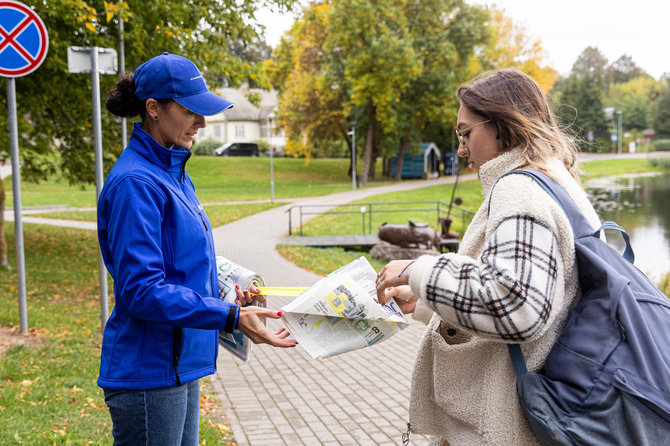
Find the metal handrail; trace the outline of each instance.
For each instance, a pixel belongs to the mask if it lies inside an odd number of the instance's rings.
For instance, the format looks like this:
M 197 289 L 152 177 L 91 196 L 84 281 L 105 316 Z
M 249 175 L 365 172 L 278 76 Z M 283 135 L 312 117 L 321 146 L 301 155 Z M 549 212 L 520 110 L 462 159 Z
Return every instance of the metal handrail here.
M 379 213 L 410 212 L 418 212 L 435 211 L 437 224 L 439 227 L 439 218 L 448 212 L 449 204 L 442 201 L 435 201 L 412 201 L 352 203 L 338 204 L 310 204 L 292 205 L 285 211 L 288 215 L 289 236 L 293 234 L 292 221 L 293 209 L 299 209 L 299 234 L 302 235 L 303 220 L 303 216 L 316 215 L 361 214 L 363 231 L 365 234 L 365 220 L 367 214 L 368 226 L 368 233 L 372 233 L 372 213 Z M 466 214 L 474 216 L 474 212 L 452 204 L 450 216 L 461 219 L 461 234 L 465 231 Z M 403 205 L 408 205 L 411 204 L 432 204 L 435 206 L 420 208 L 380 209 L 373 209 L 374 206 Z M 328 210 L 324 212 L 310 212 L 302 210 L 305 208 L 320 208 L 326 207 L 338 209 L 344 207 L 357 207 L 361 209 L 356 211 L 336 210 Z

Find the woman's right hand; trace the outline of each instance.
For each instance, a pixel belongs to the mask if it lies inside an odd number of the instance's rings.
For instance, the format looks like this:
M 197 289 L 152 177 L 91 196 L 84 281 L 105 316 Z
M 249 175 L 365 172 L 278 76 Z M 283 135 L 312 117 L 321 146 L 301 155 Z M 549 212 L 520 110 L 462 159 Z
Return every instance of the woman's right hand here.
M 298 342 L 294 339 L 286 339 L 290 334 L 286 328 L 281 328 L 272 334 L 265 326 L 263 322 L 265 318 L 279 319 L 283 313 L 256 306 L 248 306 L 246 307 L 241 307 L 238 320 L 238 329 L 251 340 L 254 344 L 269 344 L 275 347 L 280 347 L 284 348 L 291 347 L 295 347 Z

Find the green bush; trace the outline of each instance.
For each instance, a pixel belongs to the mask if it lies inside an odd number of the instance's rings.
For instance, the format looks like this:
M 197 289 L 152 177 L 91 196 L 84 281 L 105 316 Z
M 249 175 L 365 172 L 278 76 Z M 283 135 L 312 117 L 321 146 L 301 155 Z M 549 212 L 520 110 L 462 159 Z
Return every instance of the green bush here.
M 659 167 L 663 169 L 670 169 L 670 159 L 664 158 L 654 158 L 656 159 L 651 159 L 649 160 L 652 166 L 657 167 Z
M 670 139 L 658 139 L 653 142 L 654 147 L 656 151 L 670 151 Z
M 268 141 L 258 139 L 260 140 L 254 140 L 253 142 L 257 143 L 259 146 L 259 153 L 262 155 L 268 154 L 269 152 L 270 145 Z
M 196 155 L 213 156 L 213 150 L 224 144 L 220 141 L 212 139 L 206 139 L 201 141 L 194 143 L 191 149 L 193 154 Z
M 347 143 L 342 139 L 332 140 L 320 141 L 314 150 L 312 154 L 314 157 L 325 158 L 344 158 L 348 157 L 350 152 Z M 361 148 L 357 149 L 361 151 Z

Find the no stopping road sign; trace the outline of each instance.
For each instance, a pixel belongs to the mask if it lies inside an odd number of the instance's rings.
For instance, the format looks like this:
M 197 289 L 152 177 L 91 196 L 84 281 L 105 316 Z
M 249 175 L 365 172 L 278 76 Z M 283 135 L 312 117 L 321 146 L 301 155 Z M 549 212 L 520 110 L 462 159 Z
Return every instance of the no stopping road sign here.
M 11 0 L 0 0 L 0 76 L 9 77 L 19 77 L 27 75 L 39 67 L 46 57 L 48 49 L 48 36 L 46 28 L 40 17 L 29 7 L 22 3 Z

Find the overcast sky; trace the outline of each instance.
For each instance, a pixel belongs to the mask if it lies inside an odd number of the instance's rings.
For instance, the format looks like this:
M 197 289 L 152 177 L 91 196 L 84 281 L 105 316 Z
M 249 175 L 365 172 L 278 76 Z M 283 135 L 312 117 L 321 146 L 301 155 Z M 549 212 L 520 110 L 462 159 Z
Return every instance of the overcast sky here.
M 525 27 L 528 35 L 540 39 L 545 50 L 547 63 L 563 74 L 568 74 L 574 62 L 583 49 L 589 46 L 595 46 L 612 62 L 624 54 L 631 55 L 635 63 L 657 79 L 665 72 L 670 73 L 670 0 L 638 0 L 634 1 L 612 0 L 562 0 L 558 1 L 526 0 L 499 0 L 495 1 L 471 0 L 475 4 L 495 4 L 505 9 L 506 15 Z M 268 43 L 274 47 L 279 43 L 281 37 L 291 26 L 294 16 L 274 14 L 268 11 L 260 11 L 257 17 L 261 23 L 265 24 Z

